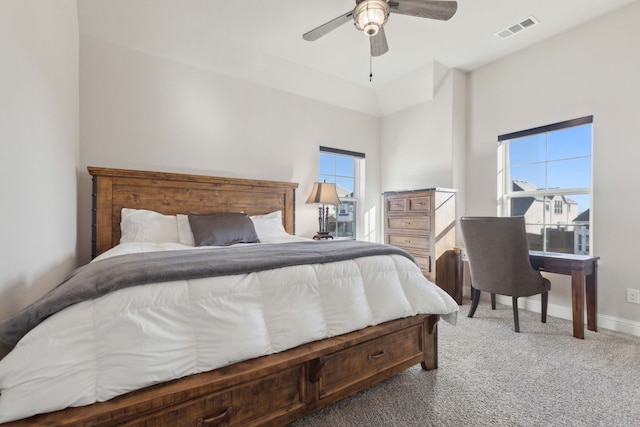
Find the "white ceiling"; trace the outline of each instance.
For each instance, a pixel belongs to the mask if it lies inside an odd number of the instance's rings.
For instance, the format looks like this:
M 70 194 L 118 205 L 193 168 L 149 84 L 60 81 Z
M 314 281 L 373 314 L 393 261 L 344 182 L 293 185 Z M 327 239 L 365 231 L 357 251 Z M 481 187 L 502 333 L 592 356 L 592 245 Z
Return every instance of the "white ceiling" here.
M 349 22 L 314 42 L 303 41 L 302 34 L 352 9 L 356 3 L 351 0 L 78 0 L 80 33 L 119 45 L 303 95 L 368 113 L 380 115 L 391 113 L 379 104 L 377 93 L 389 87 L 396 87 L 402 79 L 428 69 L 434 61 L 447 67 L 470 71 L 631 3 L 637 0 L 458 0 L 458 11 L 452 19 L 445 22 L 401 15 L 391 14 L 385 28 L 390 52 L 372 60 L 373 80 L 369 81 L 369 40 Z M 534 16 L 540 23 L 505 40 L 497 38 L 494 34 L 530 16 Z

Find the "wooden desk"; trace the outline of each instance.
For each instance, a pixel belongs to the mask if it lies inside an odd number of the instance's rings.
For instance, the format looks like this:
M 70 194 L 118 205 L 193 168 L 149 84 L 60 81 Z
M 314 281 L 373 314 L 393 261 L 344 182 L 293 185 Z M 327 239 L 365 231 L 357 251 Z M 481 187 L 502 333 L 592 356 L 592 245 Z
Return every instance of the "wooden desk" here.
M 584 340 L 584 321 L 585 299 L 586 297 L 587 329 L 598 332 L 596 319 L 597 311 L 597 262 L 599 257 L 581 255 L 546 253 L 535 251 L 530 251 L 530 258 L 532 266 L 537 270 L 571 276 L 572 300 L 573 336 Z M 463 247 L 455 247 L 455 274 L 456 288 L 462 288 L 464 271 L 463 262 L 468 260 Z

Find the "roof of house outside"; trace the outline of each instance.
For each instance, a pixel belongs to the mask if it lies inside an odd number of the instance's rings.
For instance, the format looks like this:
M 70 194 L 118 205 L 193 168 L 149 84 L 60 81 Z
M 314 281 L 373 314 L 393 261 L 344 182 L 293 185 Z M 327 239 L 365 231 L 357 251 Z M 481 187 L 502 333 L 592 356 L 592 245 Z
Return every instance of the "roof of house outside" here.
M 586 209 L 586 210 L 579 214 L 573 221 L 574 222 L 589 222 L 590 220 L 590 209 Z
M 513 181 L 512 179 L 513 187 L 513 191 L 532 191 L 537 190 L 540 188 L 534 184 L 530 183 L 526 181 L 514 179 Z

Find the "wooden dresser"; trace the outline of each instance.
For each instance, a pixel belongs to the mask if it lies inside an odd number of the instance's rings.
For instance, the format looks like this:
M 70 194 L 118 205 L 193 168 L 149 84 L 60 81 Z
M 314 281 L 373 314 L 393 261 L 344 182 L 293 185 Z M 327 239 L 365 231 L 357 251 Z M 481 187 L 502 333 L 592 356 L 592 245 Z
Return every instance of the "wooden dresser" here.
M 455 255 L 453 250 L 456 238 L 456 196 L 457 190 L 438 188 L 404 191 L 390 191 L 383 193 L 384 203 L 385 243 L 399 247 L 410 253 L 416 260 L 425 276 L 446 291 L 460 304 L 462 303 L 462 289 L 457 289 L 455 277 Z

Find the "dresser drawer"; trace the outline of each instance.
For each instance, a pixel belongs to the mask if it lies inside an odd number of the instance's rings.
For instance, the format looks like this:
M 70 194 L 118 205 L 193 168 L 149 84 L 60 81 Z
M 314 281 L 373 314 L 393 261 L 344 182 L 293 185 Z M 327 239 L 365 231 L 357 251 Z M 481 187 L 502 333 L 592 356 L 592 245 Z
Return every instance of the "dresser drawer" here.
M 350 386 L 367 379 L 380 372 L 416 358 L 422 357 L 424 349 L 422 325 L 416 325 L 398 331 L 325 356 L 319 383 L 319 399 L 326 398 Z
M 417 196 L 415 197 L 410 197 L 408 200 L 408 211 L 413 212 L 430 212 L 431 208 L 431 196 Z
M 147 415 L 141 420 L 133 420 L 123 425 L 130 427 L 137 426 L 188 426 L 192 427 L 201 426 L 232 426 L 259 425 L 263 421 L 304 406 L 304 365 L 297 365 L 265 377 L 169 407 L 155 414 Z
M 402 247 L 422 249 L 429 249 L 429 241 L 430 241 L 428 236 L 416 236 L 396 234 L 388 234 L 388 243 L 391 245 Z
M 431 259 L 429 255 L 418 255 L 412 254 L 423 274 L 427 274 L 431 272 Z
M 398 212 L 403 212 L 407 211 L 408 203 L 408 198 L 387 198 L 387 204 L 386 208 L 387 212 L 395 213 Z
M 387 199 L 386 206 L 386 212 L 391 213 L 413 212 L 422 213 L 427 213 L 431 211 L 431 195 L 423 195 L 417 194 L 407 197 L 391 197 Z
M 409 230 L 430 231 L 430 216 L 407 216 L 405 217 L 387 217 L 387 228 L 397 230 Z

